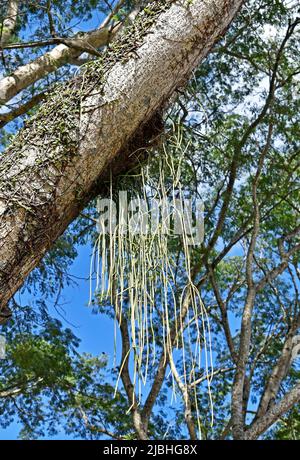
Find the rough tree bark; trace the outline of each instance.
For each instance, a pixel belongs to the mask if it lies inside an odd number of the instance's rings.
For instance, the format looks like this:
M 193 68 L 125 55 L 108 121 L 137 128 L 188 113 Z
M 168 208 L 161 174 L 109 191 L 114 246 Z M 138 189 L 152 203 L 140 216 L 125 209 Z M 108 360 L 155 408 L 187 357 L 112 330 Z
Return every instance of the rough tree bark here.
M 113 160 L 121 165 L 125 162 L 121 151 L 141 126 L 165 105 L 176 88 L 184 83 L 194 68 L 208 53 L 215 42 L 224 32 L 242 4 L 242 0 L 165 0 L 153 2 L 138 15 L 133 25 L 109 47 L 103 58 L 93 62 L 77 77 L 69 83 L 54 90 L 33 118 L 16 137 L 0 160 L 0 309 L 5 312 L 8 301 L 21 286 L 27 276 L 37 265 L 45 253 L 97 191 L 97 184 Z
M 9 0 L 7 6 L 6 15 L 3 21 L 2 25 L 0 29 L 0 45 L 3 45 L 7 43 L 10 39 L 15 29 L 17 21 L 19 4 L 19 0 Z

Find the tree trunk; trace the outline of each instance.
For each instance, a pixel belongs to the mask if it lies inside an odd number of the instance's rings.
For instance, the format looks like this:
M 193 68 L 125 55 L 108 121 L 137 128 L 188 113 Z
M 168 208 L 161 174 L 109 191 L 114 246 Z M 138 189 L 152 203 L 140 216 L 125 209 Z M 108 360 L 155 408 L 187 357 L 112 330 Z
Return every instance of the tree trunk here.
M 9 41 L 13 33 L 16 26 L 18 14 L 19 0 L 8 0 L 6 15 L 3 21 L 2 28 L 0 25 L 0 45 L 3 45 Z
M 108 48 L 103 58 L 88 64 L 76 78 L 54 90 L 36 114 L 19 133 L 2 157 L 0 163 L 0 308 L 5 309 L 8 301 L 21 286 L 27 276 L 37 265 L 45 253 L 96 192 L 96 185 L 108 169 L 111 162 L 123 166 L 122 150 L 139 128 L 164 106 L 175 89 L 183 84 L 200 60 L 206 56 L 214 43 L 226 29 L 242 4 L 242 0 L 178 0 L 154 1 L 138 15 L 133 25 Z

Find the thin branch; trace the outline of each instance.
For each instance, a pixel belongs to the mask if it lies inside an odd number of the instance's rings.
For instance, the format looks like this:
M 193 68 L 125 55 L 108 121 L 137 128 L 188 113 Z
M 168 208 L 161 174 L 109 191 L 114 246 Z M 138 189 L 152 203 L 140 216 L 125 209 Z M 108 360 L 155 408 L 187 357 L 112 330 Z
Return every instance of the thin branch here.
M 0 114 L 0 129 L 4 127 L 5 125 L 13 120 L 18 117 L 25 114 L 34 107 L 40 102 L 44 100 L 46 96 L 45 92 L 38 94 L 34 96 L 28 101 L 22 105 L 6 113 Z
M 56 32 L 53 18 L 51 8 L 52 8 L 52 4 L 51 0 L 47 0 L 47 14 L 49 23 L 49 27 L 50 33 L 52 37 L 56 37 Z
M 225 368 L 222 368 L 214 370 L 213 372 L 207 375 L 205 375 L 196 380 L 189 385 L 191 388 L 200 384 L 207 380 L 209 380 L 213 378 L 218 375 L 221 375 L 234 370 L 236 368 L 234 367 L 229 367 Z

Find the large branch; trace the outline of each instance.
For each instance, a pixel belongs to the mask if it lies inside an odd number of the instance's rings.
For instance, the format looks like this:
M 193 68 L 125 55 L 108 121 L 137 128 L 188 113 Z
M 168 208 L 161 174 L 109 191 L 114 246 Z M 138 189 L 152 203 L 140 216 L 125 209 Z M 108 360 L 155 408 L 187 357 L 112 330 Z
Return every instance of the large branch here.
M 120 30 L 123 24 L 119 22 L 113 26 L 110 26 L 110 22 L 123 4 L 125 0 L 119 0 L 112 11 L 98 28 L 85 33 L 80 32 L 73 37 L 69 38 L 60 38 L 55 36 L 50 39 L 40 42 L 22 43 L 3 46 L 0 42 L 0 48 L 6 49 L 28 47 L 36 47 L 58 44 L 53 49 L 32 61 L 19 67 L 10 75 L 0 80 L 0 105 L 5 104 L 26 88 L 63 66 L 67 64 L 81 65 L 85 63 L 85 59 L 80 59 L 83 53 L 87 53 L 99 55 L 98 48 L 105 46 L 115 37 Z M 133 20 L 137 13 L 139 6 L 139 1 L 137 7 L 129 14 L 128 19 Z
M 287 375 L 291 365 L 293 346 L 293 340 L 296 335 L 299 328 L 300 320 L 300 316 L 294 320 L 285 340 L 281 354 L 276 364 L 273 369 L 269 378 L 267 382 L 260 401 L 258 411 L 255 419 L 258 419 L 265 415 L 267 411 L 274 403 L 278 394 L 281 384 L 283 380 Z
M 254 440 L 256 439 L 275 423 L 287 412 L 295 406 L 300 400 L 300 384 L 298 384 L 282 398 L 282 400 L 275 405 L 271 407 L 265 415 L 257 420 L 246 432 L 245 439 L 248 440 Z
M 246 259 L 246 270 L 247 292 L 245 305 L 242 316 L 239 351 L 237 362 L 237 368 L 232 391 L 232 426 L 233 436 L 238 439 L 243 437 L 244 431 L 244 426 L 250 390 L 250 382 L 246 375 L 246 369 L 250 350 L 252 331 L 252 314 L 256 297 L 256 288 L 253 273 L 253 263 L 255 259 L 255 250 L 260 228 L 261 215 L 257 192 L 261 173 L 266 156 L 270 148 L 273 130 L 272 122 L 269 126 L 266 143 L 259 157 L 257 170 L 252 183 L 253 220 L 253 227 Z M 272 94 L 272 84 L 269 92 Z
M 108 28 L 101 28 L 82 34 L 78 34 L 72 39 L 65 39 L 66 44 L 59 44 L 50 51 L 29 63 L 19 67 L 10 75 L 0 80 L 0 106 L 6 103 L 29 86 L 49 74 L 53 72 L 77 58 L 85 51 L 106 45 L 111 37 L 110 32 Z M 56 40 L 52 38 L 52 43 Z
M 123 166 L 125 161 L 120 153 L 136 131 L 162 107 L 176 88 L 184 83 L 192 71 L 207 54 L 217 39 L 226 29 L 240 7 L 242 0 L 211 0 L 175 1 L 165 0 L 153 2 L 136 19 L 134 24 L 107 51 L 103 59 L 95 61 L 86 67 L 84 72 L 68 84 L 56 89 L 36 114 L 15 139 L 0 161 L 0 307 L 4 307 L 45 253 L 97 191 L 97 184 L 114 158 L 116 164 Z

